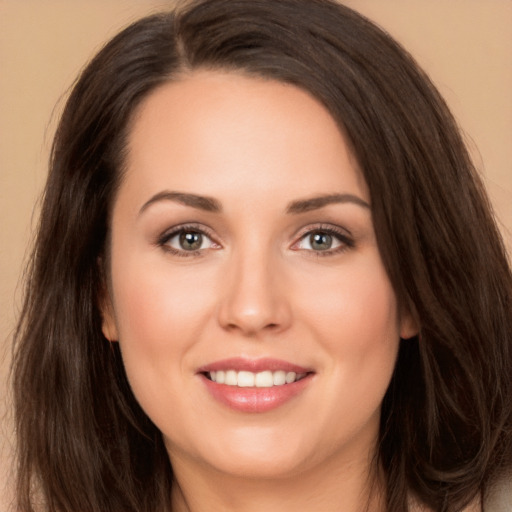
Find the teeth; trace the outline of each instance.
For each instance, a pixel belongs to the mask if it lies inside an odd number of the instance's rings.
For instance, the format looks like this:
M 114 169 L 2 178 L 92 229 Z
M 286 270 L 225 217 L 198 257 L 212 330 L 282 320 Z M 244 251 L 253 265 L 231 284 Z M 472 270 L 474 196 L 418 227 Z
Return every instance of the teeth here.
M 276 385 L 282 385 L 286 383 L 286 372 L 282 371 L 277 371 L 273 373 L 273 384 Z
M 237 377 L 237 381 L 238 387 L 254 387 L 255 381 L 255 374 L 251 372 L 245 371 L 239 371 Z
M 258 387 L 271 387 L 274 385 L 273 380 L 273 375 L 271 371 L 262 371 L 264 372 L 257 373 L 255 376 L 255 386 Z
M 294 372 L 287 372 L 286 375 L 285 380 L 287 384 L 289 384 L 295 381 L 296 377 L 296 373 Z
M 262 388 L 290 384 L 305 377 L 307 373 L 302 373 L 279 371 L 265 371 L 257 373 L 246 371 L 238 371 L 232 370 L 222 371 L 215 371 L 209 372 L 209 376 L 212 381 L 230 386 L 247 387 L 253 387 Z
M 227 372 L 226 370 L 225 380 L 224 384 L 228 385 L 235 386 L 237 385 L 237 372 L 233 370 L 228 370 Z

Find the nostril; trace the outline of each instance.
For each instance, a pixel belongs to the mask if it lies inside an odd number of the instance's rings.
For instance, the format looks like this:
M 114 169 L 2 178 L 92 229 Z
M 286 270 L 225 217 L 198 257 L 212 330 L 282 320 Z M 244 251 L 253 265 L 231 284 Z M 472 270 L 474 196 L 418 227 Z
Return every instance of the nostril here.
M 286 328 L 290 323 L 292 317 L 288 302 L 282 296 L 276 297 L 277 294 L 269 293 L 263 297 L 260 293 L 249 293 L 250 290 L 236 295 L 229 295 L 225 297 L 219 302 L 218 317 L 219 322 L 222 328 L 230 332 L 241 332 L 248 336 L 254 336 L 259 332 L 276 333 Z
M 257 325 L 251 325 L 248 323 L 239 325 L 235 323 L 230 323 L 225 327 L 229 331 L 235 331 L 240 330 L 244 331 L 248 335 L 254 335 L 261 331 L 276 331 L 280 329 L 280 325 L 277 323 L 269 323 L 265 325 L 261 326 Z

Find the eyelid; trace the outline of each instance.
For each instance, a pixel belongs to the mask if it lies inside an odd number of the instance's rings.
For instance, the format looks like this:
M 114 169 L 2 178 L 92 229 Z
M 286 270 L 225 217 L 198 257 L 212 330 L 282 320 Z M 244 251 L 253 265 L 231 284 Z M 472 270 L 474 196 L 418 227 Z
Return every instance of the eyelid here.
M 297 234 L 295 238 L 296 241 L 291 246 L 292 250 L 301 250 L 312 253 L 316 256 L 327 256 L 337 254 L 354 247 L 355 245 L 355 241 L 352 234 L 346 229 L 333 224 L 320 223 L 320 224 L 309 225 L 301 229 Z M 297 245 L 308 236 L 317 232 L 325 233 L 335 237 L 340 243 L 338 247 L 321 251 L 315 251 L 311 249 L 306 249 L 298 248 Z
M 169 241 L 176 236 L 185 231 L 191 231 L 199 233 L 207 238 L 220 249 L 221 245 L 217 240 L 212 230 L 208 227 L 202 224 L 191 222 L 193 223 L 185 223 L 177 225 L 167 229 L 159 235 L 156 241 L 156 245 L 173 254 L 181 256 L 194 256 L 201 255 L 206 249 L 198 249 L 194 251 L 188 251 L 177 249 L 167 244 Z

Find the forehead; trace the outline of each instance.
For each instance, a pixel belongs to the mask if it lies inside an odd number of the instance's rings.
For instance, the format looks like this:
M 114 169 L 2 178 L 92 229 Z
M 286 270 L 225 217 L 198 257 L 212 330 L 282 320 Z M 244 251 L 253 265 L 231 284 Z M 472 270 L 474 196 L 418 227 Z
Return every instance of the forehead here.
M 135 188 L 152 193 L 163 187 L 211 195 L 222 194 L 231 189 L 240 193 L 248 189 L 254 192 L 282 187 L 284 182 L 293 183 L 293 193 L 303 196 L 327 191 L 346 192 L 345 187 L 367 195 L 364 179 L 339 127 L 326 108 L 309 94 L 298 87 L 272 80 L 244 76 L 236 73 L 197 71 L 160 87 L 148 96 L 137 109 L 129 131 L 126 180 L 131 182 Z

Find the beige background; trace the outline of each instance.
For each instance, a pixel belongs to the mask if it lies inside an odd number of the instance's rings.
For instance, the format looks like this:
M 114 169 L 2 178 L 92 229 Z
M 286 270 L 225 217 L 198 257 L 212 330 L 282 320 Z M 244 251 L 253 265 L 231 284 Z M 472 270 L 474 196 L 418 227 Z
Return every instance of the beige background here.
M 67 90 L 84 63 L 121 27 L 143 15 L 167 7 L 172 2 L 141 0 L 90 0 L 86 1 L 50 0 L 0 0 L 0 419 L 0 512 L 6 511 L 9 491 L 1 489 L 11 470 L 9 451 L 12 429 L 6 404 L 10 341 L 21 294 L 20 277 L 37 214 L 34 207 L 44 182 L 47 157 L 55 124 Z M 512 55 L 512 0 L 346 0 L 348 4 L 376 21 L 405 45 L 428 71 L 449 103 L 466 135 L 468 143 L 483 174 L 508 246 L 512 250 Z

